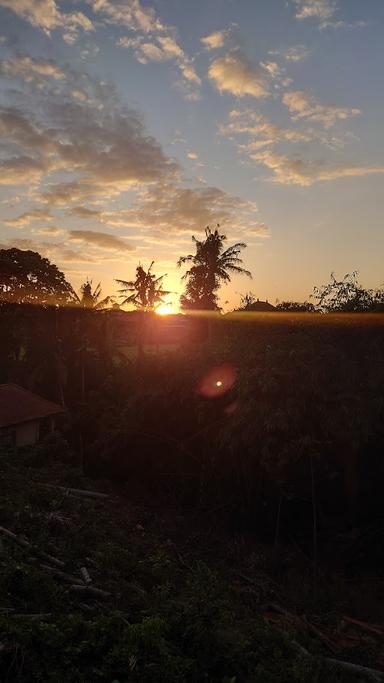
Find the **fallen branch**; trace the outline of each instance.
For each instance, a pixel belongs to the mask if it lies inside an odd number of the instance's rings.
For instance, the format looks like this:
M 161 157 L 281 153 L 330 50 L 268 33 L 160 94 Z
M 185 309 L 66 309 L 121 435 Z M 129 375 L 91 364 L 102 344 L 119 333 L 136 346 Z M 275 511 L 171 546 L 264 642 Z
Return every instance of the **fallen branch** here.
M 64 487 L 57 485 L 38 483 L 38 485 L 47 488 L 52 488 L 61 491 L 67 495 L 84 498 L 95 498 L 106 499 L 110 497 L 109 494 L 98 492 L 86 490 L 76 489 L 74 488 Z
M 20 613 L 16 614 L 13 614 L 12 617 L 15 618 L 23 618 L 35 620 L 42 619 L 44 619 L 52 616 L 52 613 L 45 613 L 27 614 Z
M 355 675 L 357 675 L 372 683 L 384 683 L 384 672 L 348 662 L 332 658 L 320 656 L 321 657 L 315 657 L 301 645 L 295 641 L 291 641 L 291 644 L 299 655 L 306 658 L 314 658 L 328 666 Z
M 65 566 L 65 562 L 53 556 L 42 551 L 36 550 L 35 548 L 35 551 L 40 557 L 48 562 L 57 566 L 58 567 L 63 567 Z
M 69 574 L 63 572 L 54 568 L 44 564 L 40 564 L 40 567 L 45 570 L 50 572 L 54 576 L 63 581 L 71 584 L 75 583 L 80 585 L 84 585 L 81 579 Z
M 19 536 L 13 532 L 5 528 L 0 526 L 0 532 L 8 538 L 12 540 L 19 545 L 30 552 L 33 552 L 40 557 L 53 564 L 59 567 L 64 567 L 65 563 L 57 558 L 40 550 L 35 546 L 25 539 Z
M 324 645 L 335 655 L 338 651 L 337 646 L 323 633 L 308 620 L 305 615 L 302 619 L 303 623 L 308 627 L 309 631 L 319 638 Z
M 80 585 L 76 583 L 76 584 L 70 586 L 69 591 L 79 594 L 83 596 L 89 596 L 97 598 L 106 599 L 112 597 L 112 593 L 90 586 L 85 586 L 81 584 Z
M 356 619 L 347 616 L 343 616 L 343 621 L 354 626 L 358 627 L 363 630 L 367 632 L 378 636 L 384 638 L 384 630 L 379 627 L 379 626 L 366 623 Z

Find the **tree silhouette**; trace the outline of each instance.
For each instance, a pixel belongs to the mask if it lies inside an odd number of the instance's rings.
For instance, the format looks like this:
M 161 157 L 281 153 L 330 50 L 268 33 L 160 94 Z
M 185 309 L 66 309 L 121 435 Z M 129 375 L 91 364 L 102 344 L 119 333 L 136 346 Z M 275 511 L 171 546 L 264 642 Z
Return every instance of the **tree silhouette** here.
M 341 280 L 337 280 L 333 272 L 329 283 L 320 287 L 315 287 L 312 297 L 317 300 L 316 306 L 320 311 L 331 312 L 365 312 L 375 310 L 380 302 L 380 290 L 365 290 L 359 283 L 357 279 L 357 270 L 345 275 Z
M 315 305 L 307 301 L 302 302 L 290 301 L 282 301 L 276 305 L 276 312 L 301 313 L 313 313 L 317 311 Z
M 191 263 L 192 267 L 184 274 L 182 279 L 186 281 L 185 293 L 180 298 L 181 307 L 185 309 L 219 310 L 217 292 L 222 282 L 231 282 L 230 274 L 242 274 L 252 277 L 250 272 L 241 267 L 242 260 L 239 256 L 241 250 L 247 247 L 245 243 L 239 242 L 224 250 L 226 235 L 220 234 L 217 226 L 213 232 L 209 226 L 205 230 L 205 240 L 199 240 L 193 236 L 192 239 L 195 245 L 195 254 L 191 254 L 179 258 L 178 263 L 179 267 L 186 263 Z
M 80 291 L 81 297 L 77 296 L 78 301 L 82 307 L 87 308 L 96 309 L 100 309 L 105 307 L 111 302 L 113 302 L 113 297 L 108 296 L 101 300 L 99 300 L 102 292 L 100 283 L 99 282 L 92 292 L 92 280 L 88 280 L 80 286 Z
M 131 303 L 138 309 L 142 311 L 154 311 L 160 304 L 164 302 L 164 297 L 172 292 L 163 289 L 162 281 L 166 275 L 158 276 L 151 272 L 154 261 L 152 261 L 147 271 L 139 264 L 136 269 L 136 279 L 131 281 L 116 279 L 116 282 L 123 287 L 118 291 L 123 299 L 121 303 L 124 304 Z
M 56 266 L 36 252 L 12 248 L 0 250 L 0 301 L 15 303 L 63 305 L 76 302 L 77 297 L 72 287 L 67 281 L 64 274 Z

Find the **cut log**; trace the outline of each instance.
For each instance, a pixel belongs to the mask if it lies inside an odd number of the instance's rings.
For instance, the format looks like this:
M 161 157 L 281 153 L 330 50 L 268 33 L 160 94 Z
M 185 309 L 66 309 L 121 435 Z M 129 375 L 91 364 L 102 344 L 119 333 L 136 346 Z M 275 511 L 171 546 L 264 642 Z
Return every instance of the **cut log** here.
M 83 580 L 83 582 L 87 585 L 91 584 L 92 582 L 92 580 L 86 567 L 85 568 L 84 566 L 80 568 L 80 572 L 82 576 Z
M 59 567 L 64 567 L 65 563 L 57 558 L 40 550 L 35 546 L 25 539 L 19 536 L 13 532 L 5 528 L 0 526 L 0 532 L 8 538 L 12 540 L 22 547 L 26 549 L 30 552 L 33 552 L 40 557 L 50 563 L 55 565 Z
M 69 590 L 82 596 L 88 596 L 102 599 L 106 599 L 112 597 L 112 593 L 90 586 L 84 586 L 86 585 L 76 583 L 76 584 L 70 586 Z
M 110 497 L 109 494 L 93 491 L 72 488 L 55 485 L 39 483 L 38 485 L 47 488 L 52 488 L 63 492 L 69 495 L 79 497 L 86 498 L 107 499 Z
M 36 620 L 48 618 L 52 616 L 52 613 L 44 613 L 28 614 L 18 613 L 11 616 L 14 618 L 22 618 Z
M 61 571 L 48 565 L 40 564 L 41 568 L 49 572 L 54 576 L 63 581 L 67 583 L 74 584 L 78 584 L 82 587 L 83 583 L 81 579 L 74 576 Z
M 53 564 L 58 567 L 64 567 L 66 563 L 53 556 L 42 551 L 35 550 L 40 557 L 51 564 Z
M 11 531 L 1 526 L 0 527 L 0 533 L 11 539 L 15 542 L 22 547 L 29 549 L 31 548 L 31 544 L 27 541 L 14 533 Z

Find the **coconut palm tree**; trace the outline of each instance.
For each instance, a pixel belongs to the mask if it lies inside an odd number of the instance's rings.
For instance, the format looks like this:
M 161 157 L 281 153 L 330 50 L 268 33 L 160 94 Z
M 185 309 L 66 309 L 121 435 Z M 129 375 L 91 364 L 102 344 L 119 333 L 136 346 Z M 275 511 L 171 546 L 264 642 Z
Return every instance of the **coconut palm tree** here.
M 230 282 L 232 274 L 242 274 L 252 277 L 250 272 L 241 267 L 242 260 L 239 256 L 241 250 L 247 247 L 245 243 L 239 242 L 224 250 L 226 235 L 219 233 L 219 224 L 213 232 L 209 226 L 205 230 L 205 240 L 199 240 L 193 236 L 192 239 L 195 245 L 195 254 L 179 257 L 178 266 L 188 263 L 192 264 L 191 268 L 184 274 L 182 279 L 186 281 L 185 293 L 180 300 L 183 309 L 219 310 L 217 292 L 222 282 Z
M 165 275 L 157 277 L 151 271 L 154 261 L 152 261 L 147 271 L 139 264 L 136 269 L 136 280 L 128 281 L 117 279 L 115 281 L 123 287 L 119 290 L 122 300 L 121 304 L 132 304 L 138 309 L 142 311 L 154 311 L 160 304 L 164 302 L 164 297 L 172 292 L 164 290 L 162 282 Z
M 92 280 L 87 279 L 85 283 L 84 282 L 80 288 L 80 292 L 81 296 L 76 295 L 78 302 L 83 308 L 100 309 L 105 307 L 111 302 L 113 302 L 113 298 L 110 295 L 99 301 L 102 292 L 100 283 L 99 282 L 92 292 Z

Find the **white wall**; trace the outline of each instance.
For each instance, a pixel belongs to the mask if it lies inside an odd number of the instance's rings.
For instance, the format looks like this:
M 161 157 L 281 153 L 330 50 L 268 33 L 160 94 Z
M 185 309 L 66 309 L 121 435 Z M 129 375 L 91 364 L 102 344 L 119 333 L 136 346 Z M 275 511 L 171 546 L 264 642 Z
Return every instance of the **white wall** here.
M 34 445 L 39 439 L 39 424 L 38 420 L 33 422 L 30 422 L 19 425 L 16 426 L 16 447 L 21 447 L 30 445 Z

